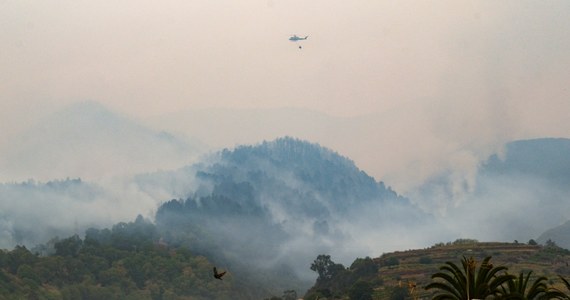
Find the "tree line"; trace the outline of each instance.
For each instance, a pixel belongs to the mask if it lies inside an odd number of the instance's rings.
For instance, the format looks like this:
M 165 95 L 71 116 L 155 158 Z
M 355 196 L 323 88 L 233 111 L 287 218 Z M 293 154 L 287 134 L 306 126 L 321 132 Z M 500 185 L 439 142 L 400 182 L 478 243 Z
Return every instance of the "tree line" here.
M 63 239 L 53 239 L 50 247 L 44 247 L 43 251 L 52 253 L 42 255 L 23 246 L 16 246 L 12 251 L 0 250 L 0 299 L 234 299 L 250 299 L 251 295 L 230 276 L 226 276 L 223 281 L 215 280 L 212 275 L 213 263 L 203 256 L 191 253 L 186 247 L 179 247 L 166 244 L 153 224 L 139 216 L 134 222 L 116 224 L 110 229 L 88 229 L 83 239 L 76 235 Z

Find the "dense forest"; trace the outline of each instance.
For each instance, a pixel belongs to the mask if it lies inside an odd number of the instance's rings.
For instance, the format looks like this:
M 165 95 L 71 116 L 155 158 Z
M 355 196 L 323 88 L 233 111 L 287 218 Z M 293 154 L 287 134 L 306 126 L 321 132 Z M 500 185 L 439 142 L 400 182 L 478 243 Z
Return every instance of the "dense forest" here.
M 268 294 L 267 290 L 255 286 L 253 282 L 248 282 L 247 275 L 240 279 L 231 269 L 222 280 L 216 280 L 213 276 L 213 262 L 204 256 L 193 254 L 186 247 L 169 245 L 161 239 L 161 234 L 155 225 L 139 216 L 134 222 L 116 224 L 110 229 L 88 229 L 83 239 L 76 235 L 63 239 L 52 239 L 49 243 L 30 250 L 22 246 L 17 246 L 12 251 L 0 250 L 0 299 L 261 299 Z M 236 271 L 240 276 L 248 272 Z

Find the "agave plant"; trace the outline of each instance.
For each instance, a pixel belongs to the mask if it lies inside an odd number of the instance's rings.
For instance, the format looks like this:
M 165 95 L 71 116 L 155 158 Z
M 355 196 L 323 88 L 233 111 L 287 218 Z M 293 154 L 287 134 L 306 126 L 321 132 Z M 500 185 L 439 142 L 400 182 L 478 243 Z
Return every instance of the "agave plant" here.
M 428 290 L 435 289 L 437 291 L 432 300 L 461 300 L 484 299 L 490 296 L 500 296 L 502 291 L 500 286 L 516 277 L 505 272 L 499 273 L 508 269 L 504 266 L 494 267 L 490 262 L 491 256 L 485 258 L 477 270 L 477 263 L 473 257 L 467 258 L 464 256 L 461 262 L 462 269 L 452 262 L 447 262 L 439 268 L 440 272 L 435 273 L 431 277 L 433 281 L 425 287 Z
M 566 279 L 563 277 L 559 275 L 559 277 L 563 282 L 566 288 L 566 289 L 570 291 L 570 282 Z M 570 299 L 570 295 L 565 294 L 561 292 L 560 291 L 561 296 L 557 297 L 560 299 Z
M 500 299 L 516 300 L 549 299 L 558 299 L 566 297 L 562 292 L 553 288 L 549 288 L 546 283 L 548 279 L 543 276 L 537 277 L 529 287 L 529 282 L 532 272 L 531 270 L 525 277 L 524 272 L 521 271 L 518 278 L 509 279 L 501 288 L 502 292 Z

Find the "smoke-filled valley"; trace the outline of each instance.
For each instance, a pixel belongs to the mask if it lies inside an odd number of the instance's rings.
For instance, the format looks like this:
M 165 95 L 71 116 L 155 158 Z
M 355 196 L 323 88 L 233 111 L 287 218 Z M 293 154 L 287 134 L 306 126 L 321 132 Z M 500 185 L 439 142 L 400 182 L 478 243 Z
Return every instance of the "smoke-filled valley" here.
M 94 102 L 61 112 L 42 125 L 45 130 L 32 129 L 26 136 L 26 143 L 15 145 L 17 156 L 6 156 L 12 160 L 3 160 L 5 182 L 0 188 L 0 247 L 8 250 L 20 244 L 32 249 L 44 249 L 54 237 L 65 238 L 76 234 L 82 238 L 87 230 L 103 230 L 122 222 L 132 222 L 139 215 L 155 225 L 157 234 L 152 235 L 153 242 L 184 248 L 232 271 L 232 276 L 242 276 L 260 285 L 270 294 L 289 289 L 307 289 L 317 275 L 308 268 L 318 254 L 330 254 L 334 259 L 347 265 L 357 257 L 376 257 L 388 251 L 422 248 L 459 238 L 474 238 L 485 241 L 507 241 L 536 239 L 544 232 L 567 221 L 570 204 L 566 201 L 569 195 L 570 141 L 566 139 L 541 139 L 511 142 L 505 145 L 504 150 L 481 161 L 470 180 L 458 181 L 453 172 L 439 174 L 403 194 L 369 175 L 349 158 L 314 142 L 286 137 L 226 149 L 205 151 L 203 144 L 145 127 L 109 111 Z M 28 156 L 32 160 L 13 174 L 41 174 L 28 180 L 6 179 Z M 89 176 L 92 167 L 99 171 Z
M 0 1 L 0 187 L 0 299 L 254 299 L 285 295 L 284 300 L 296 299 L 324 273 L 310 267 L 318 256 L 333 258 L 335 271 L 342 269 L 351 286 L 357 273 L 377 275 L 389 252 L 430 247 L 454 241 L 509 242 L 509 249 L 534 251 L 546 261 L 551 258 L 529 242 L 570 248 L 570 45 L 570 6 L 566 1 L 345 1 L 341 0 L 171 1 Z M 561 274 L 570 275 L 570 267 L 560 261 Z M 376 289 L 376 298 L 387 296 Z

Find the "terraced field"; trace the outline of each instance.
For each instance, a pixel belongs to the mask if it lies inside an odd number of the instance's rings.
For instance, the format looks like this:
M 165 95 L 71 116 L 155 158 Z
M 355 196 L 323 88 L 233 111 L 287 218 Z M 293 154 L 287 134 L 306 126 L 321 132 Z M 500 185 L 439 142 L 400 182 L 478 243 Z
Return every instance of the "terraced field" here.
M 431 291 L 427 292 L 424 288 L 431 280 L 431 275 L 439 271 L 439 267 L 449 260 L 460 266 L 460 261 L 463 256 L 475 258 L 478 263 L 488 256 L 492 257 L 491 262 L 496 266 L 507 266 L 509 273 L 517 275 L 522 270 L 527 271 L 532 270 L 535 276 L 546 276 L 551 284 L 563 290 L 565 289 L 557 275 L 568 277 L 570 273 L 570 251 L 556 247 L 546 247 L 538 245 L 531 245 L 516 243 L 477 243 L 453 245 L 444 245 L 431 247 L 426 249 L 401 251 L 385 254 L 373 260 L 379 265 L 379 276 L 383 284 L 375 289 L 375 299 L 389 299 L 394 289 L 401 287 L 411 291 L 415 299 L 430 299 Z

